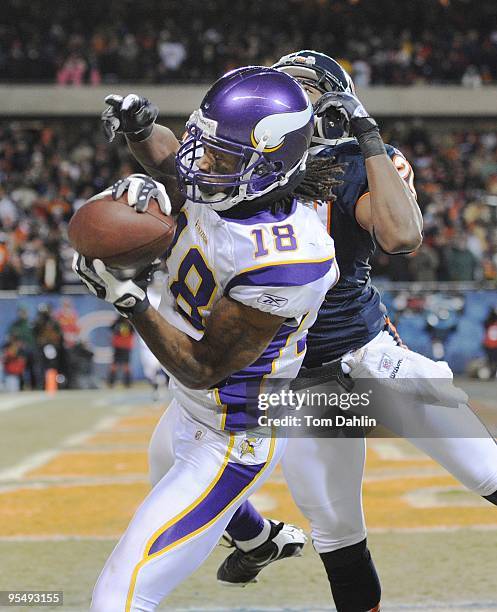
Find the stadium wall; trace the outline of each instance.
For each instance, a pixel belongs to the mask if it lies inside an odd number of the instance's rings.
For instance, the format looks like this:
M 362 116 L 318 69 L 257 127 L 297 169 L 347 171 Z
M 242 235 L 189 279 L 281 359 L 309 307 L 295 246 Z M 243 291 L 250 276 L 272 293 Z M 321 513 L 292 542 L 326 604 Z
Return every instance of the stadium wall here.
M 430 290 L 415 291 L 411 285 L 404 288 L 382 290 L 382 298 L 398 328 L 403 341 L 412 349 L 432 358 L 438 358 L 434 351 L 433 335 L 427 324 L 428 316 L 448 312 L 445 322 L 449 322 L 451 326 L 444 341 L 445 353 L 443 357 L 450 365 L 456 374 L 464 373 L 473 361 L 482 357 L 483 322 L 488 314 L 489 309 L 497 306 L 497 290 L 457 290 L 455 287 L 446 291 L 434 292 Z M 94 352 L 95 373 L 100 377 L 104 376 L 112 360 L 111 338 L 109 328 L 116 318 L 116 312 L 112 306 L 90 295 L 71 295 L 70 298 L 78 315 L 82 341 L 87 343 Z M 67 299 L 68 295 L 36 295 L 2 297 L 0 292 L 0 338 L 5 338 L 7 330 L 16 317 L 16 310 L 21 305 L 27 308 L 31 320 L 35 317 L 38 307 L 42 304 L 52 304 L 54 311 L 59 308 L 63 299 Z M 138 352 L 138 338 L 132 351 L 132 369 L 134 379 L 142 379 L 143 375 Z M 403 292 L 416 302 L 415 308 L 398 306 L 404 301 Z
M 0 86 L 0 115 L 9 116 L 92 116 L 101 114 L 104 97 L 111 92 L 121 94 L 137 92 L 153 100 L 161 110 L 162 116 L 188 116 L 199 104 L 207 88 L 207 85 L 180 85 L 146 86 L 142 84 L 114 85 L 76 87 L 45 85 Z M 474 89 L 455 86 L 442 86 L 381 87 L 362 88 L 358 92 L 367 109 L 374 115 L 395 117 L 404 116 L 433 117 L 497 117 L 497 87 L 490 86 Z
M 90 295 L 71 295 L 70 299 L 78 315 L 78 323 L 80 327 L 80 340 L 88 345 L 94 353 L 94 363 L 95 373 L 98 378 L 104 378 L 112 361 L 113 353 L 111 346 L 111 338 L 110 327 L 118 316 L 114 308 L 109 304 Z M 6 338 L 8 328 L 16 318 L 17 309 L 21 306 L 26 308 L 31 322 L 35 317 L 39 306 L 43 304 L 52 306 L 54 311 L 60 308 L 62 300 L 67 299 L 67 295 L 50 294 L 34 296 L 30 295 L 22 296 L 13 293 L 11 297 L 3 297 L 0 291 L 0 339 Z M 136 336 L 131 358 L 133 379 L 143 379 L 143 374 L 138 351 L 138 337 Z M 4 296 L 8 292 L 3 292 Z

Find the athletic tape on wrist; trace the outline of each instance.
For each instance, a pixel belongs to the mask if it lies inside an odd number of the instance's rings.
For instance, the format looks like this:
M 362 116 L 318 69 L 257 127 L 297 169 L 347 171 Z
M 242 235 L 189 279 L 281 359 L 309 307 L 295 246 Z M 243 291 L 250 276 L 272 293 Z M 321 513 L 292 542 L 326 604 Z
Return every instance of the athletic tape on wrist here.
M 152 133 L 154 124 L 150 125 L 137 132 L 132 132 L 126 133 L 126 137 L 129 141 L 134 142 L 141 142 L 147 139 Z
M 359 135 L 358 134 L 357 139 L 359 144 L 364 158 L 366 159 L 373 156 L 386 154 L 385 146 L 377 128 Z

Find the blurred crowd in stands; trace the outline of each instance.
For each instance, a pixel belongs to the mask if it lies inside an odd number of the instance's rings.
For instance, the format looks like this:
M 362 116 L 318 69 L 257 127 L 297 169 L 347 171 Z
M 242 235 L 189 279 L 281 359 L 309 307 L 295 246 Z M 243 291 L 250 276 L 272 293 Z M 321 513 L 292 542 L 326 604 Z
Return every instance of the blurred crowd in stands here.
M 54 379 L 55 387 L 74 389 L 93 389 L 101 386 L 101 375 L 97 378 L 94 368 L 94 353 L 90 344 L 82 339 L 78 313 L 71 298 L 62 298 L 58 309 L 49 303 L 40 303 L 34 317 L 29 316 L 28 308 L 21 303 L 17 308 L 16 318 L 8 327 L 0 345 L 0 389 L 13 392 L 26 389 L 49 389 L 50 372 Z M 112 349 L 112 359 L 107 374 L 107 384 L 112 388 L 119 378 L 127 388 L 132 384 L 132 375 L 130 365 L 131 351 L 134 345 L 134 329 L 129 321 L 116 314 L 115 320 L 110 327 L 110 342 Z
M 89 197 L 105 188 L 118 178 L 139 170 L 121 139 L 110 145 L 104 142 L 97 120 L 76 122 L 58 120 L 0 124 L 0 290 L 20 290 L 24 293 L 58 292 L 63 284 L 77 283 L 71 268 L 72 251 L 66 240 L 67 223 L 71 216 Z M 497 133 L 491 130 L 441 128 L 437 123 L 404 122 L 384 124 L 382 131 L 385 139 L 403 151 L 414 168 L 419 203 L 424 215 L 424 243 L 420 250 L 413 255 L 389 257 L 377 250 L 373 275 L 396 281 L 442 281 L 497 280 Z
M 11 82 L 56 82 L 62 85 L 99 84 L 131 81 L 149 83 L 180 81 L 210 81 L 232 68 L 249 63 L 269 65 L 282 55 L 299 48 L 315 48 L 343 60 L 360 87 L 370 84 L 393 84 L 454 83 L 474 87 L 497 81 L 497 25 L 495 0 L 418 0 L 412 3 L 388 0 L 272 0 L 249 2 L 242 0 L 219 0 L 212 2 L 173 0 L 109 0 L 105 2 L 31 2 L 27 0 L 10 0 L 4 8 L 0 28 L 0 80 Z
M 0 352 L 0 369 L 3 373 L 0 382 L 7 391 L 16 391 L 26 389 L 42 389 L 46 387 L 47 372 L 51 371 L 55 373 L 57 384 L 67 388 L 96 388 L 97 384 L 93 377 L 93 351 L 78 338 L 80 331 L 77 314 L 70 299 L 64 299 L 59 309 L 54 310 L 50 304 L 40 304 L 36 316 L 30 321 L 26 307 L 21 304 L 17 310 L 17 317 L 9 327 Z
M 377 249 L 373 270 L 374 278 L 381 276 L 394 281 L 497 281 L 497 133 L 493 130 L 486 131 L 441 129 L 436 130 L 416 121 L 412 123 L 400 122 L 382 131 L 384 139 L 401 150 L 413 166 L 415 177 L 414 181 L 424 221 L 424 238 L 422 247 L 411 255 L 389 257 Z
M 104 141 L 97 121 L 79 122 L 75 125 L 68 121 L 47 121 L 0 125 L 0 289 L 9 290 L 21 289 L 24 293 L 59 292 L 62 285 L 75 281 L 71 268 L 72 250 L 67 243 L 66 234 L 67 223 L 71 216 L 89 197 L 101 191 L 118 177 L 125 176 L 138 170 L 124 144 L 109 147 Z
M 51 371 L 55 377 L 56 387 L 68 389 L 95 389 L 101 385 L 99 380 L 95 375 L 93 364 L 94 354 L 89 344 L 81 339 L 78 313 L 70 298 L 63 298 L 56 309 L 49 303 L 40 303 L 35 316 L 30 318 L 26 306 L 21 303 L 17 309 L 17 316 L 7 329 L 5 337 L 0 345 L 0 390 L 17 391 L 48 388 L 48 375 Z M 135 333 L 132 325 L 128 320 L 116 314 L 115 322 L 110 326 L 110 343 L 112 347 L 112 359 L 107 375 L 107 385 L 113 387 L 119 377 L 127 388 L 132 382 L 130 363 Z

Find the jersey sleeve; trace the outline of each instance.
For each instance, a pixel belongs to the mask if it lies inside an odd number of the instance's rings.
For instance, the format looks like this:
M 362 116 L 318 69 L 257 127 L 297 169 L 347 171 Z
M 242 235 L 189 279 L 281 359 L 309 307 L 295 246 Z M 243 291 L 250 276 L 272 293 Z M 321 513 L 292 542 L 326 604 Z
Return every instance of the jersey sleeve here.
M 272 240 L 272 226 L 263 225 L 242 234 L 235 235 L 236 257 L 234 273 L 224 287 L 224 294 L 247 306 L 285 318 L 297 318 L 320 306 L 327 291 L 338 280 L 338 271 L 335 256 L 333 239 L 326 232 L 314 210 L 306 209 L 301 211 L 298 223 L 284 223 L 281 228 L 295 227 L 295 249 L 289 249 L 292 243 L 287 234 L 280 244 L 281 252 L 274 247 L 279 242 Z M 257 257 L 263 244 L 268 254 Z M 261 232 L 261 243 L 257 242 L 254 232 Z
M 358 201 L 368 190 L 368 185 L 365 165 L 359 145 L 354 141 L 325 149 L 318 155 L 321 157 L 332 156 L 337 164 L 341 167 L 343 173 L 339 175 L 339 183 L 333 187 L 333 193 L 336 197 L 332 204 L 343 214 L 355 220 L 355 206 Z
M 287 318 L 297 318 L 305 314 L 312 309 L 318 308 L 329 288 L 336 282 L 338 275 L 335 258 L 331 256 L 321 260 L 265 266 L 252 270 L 243 271 L 228 282 L 225 293 L 233 299 L 253 308 Z

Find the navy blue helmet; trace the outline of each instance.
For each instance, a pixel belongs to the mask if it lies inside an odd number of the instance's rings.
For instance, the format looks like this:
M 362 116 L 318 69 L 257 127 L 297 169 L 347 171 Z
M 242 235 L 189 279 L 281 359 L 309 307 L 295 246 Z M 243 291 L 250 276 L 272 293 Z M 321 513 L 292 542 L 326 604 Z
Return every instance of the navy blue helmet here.
M 325 54 L 311 50 L 301 50 L 282 57 L 272 67 L 284 72 L 297 79 L 305 87 L 306 85 L 316 89 L 323 94 L 330 91 L 340 91 L 355 94 L 355 89 L 352 79 L 345 69 L 336 61 Z M 316 121 L 316 132 L 319 137 L 329 139 L 338 139 L 348 136 L 348 126 L 341 115 L 337 114 L 336 119 L 329 116 L 323 117 Z

